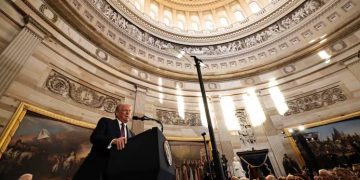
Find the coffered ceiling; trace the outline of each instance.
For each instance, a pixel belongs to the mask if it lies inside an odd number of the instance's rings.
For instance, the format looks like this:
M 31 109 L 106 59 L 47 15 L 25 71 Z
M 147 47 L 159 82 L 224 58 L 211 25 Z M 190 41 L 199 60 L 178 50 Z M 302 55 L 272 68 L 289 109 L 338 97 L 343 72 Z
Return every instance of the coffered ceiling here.
M 330 47 L 341 38 L 355 31 L 359 25 L 359 13 L 357 4 L 350 0 L 259 0 L 255 1 L 239 0 L 209 1 L 173 0 L 169 1 L 161 0 L 130 0 L 126 1 L 114 0 L 98 0 L 84 1 L 70 0 L 58 2 L 48 0 L 57 13 L 63 14 L 63 18 L 89 39 L 94 41 L 104 53 L 118 57 L 121 52 L 121 59 L 133 66 L 148 73 L 162 75 L 175 79 L 196 80 L 196 75 L 191 58 L 176 58 L 177 53 L 182 52 L 190 56 L 196 56 L 204 61 L 207 66 L 204 70 L 205 79 L 217 81 L 246 77 L 256 74 L 283 68 L 292 64 L 297 63 L 309 55 L 316 54 L 319 50 Z M 235 18 L 237 11 L 244 17 L 240 20 Z M 251 5 L 254 1 L 259 9 L 254 11 Z M 206 20 L 205 16 L 212 18 L 212 22 Z M 208 23 L 213 23 L 213 28 L 208 27 Z M 167 15 L 172 19 L 165 20 Z

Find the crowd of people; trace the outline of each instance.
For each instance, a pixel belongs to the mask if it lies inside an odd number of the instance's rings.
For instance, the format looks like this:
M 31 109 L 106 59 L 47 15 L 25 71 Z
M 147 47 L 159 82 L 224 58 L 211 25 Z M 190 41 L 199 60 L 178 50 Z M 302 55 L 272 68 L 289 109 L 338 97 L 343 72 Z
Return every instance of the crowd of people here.
M 283 176 L 277 177 L 271 174 L 266 176 L 264 180 L 356 180 L 360 179 L 360 165 L 356 166 L 355 165 L 352 169 L 346 168 L 340 168 L 336 167 L 332 169 L 327 170 L 325 169 L 320 169 L 317 174 L 315 172 L 311 178 L 306 171 L 307 170 L 303 170 L 302 173 L 298 174 L 288 174 L 287 176 Z M 244 177 L 239 178 L 235 176 L 231 176 L 230 180 L 248 180 L 248 178 Z

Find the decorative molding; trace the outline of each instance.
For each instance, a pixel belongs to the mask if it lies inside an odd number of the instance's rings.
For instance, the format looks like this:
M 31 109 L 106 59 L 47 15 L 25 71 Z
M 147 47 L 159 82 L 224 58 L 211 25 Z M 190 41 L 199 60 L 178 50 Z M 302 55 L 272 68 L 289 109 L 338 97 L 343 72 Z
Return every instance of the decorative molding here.
M 44 4 L 42 4 L 39 9 L 40 12 L 53 23 L 55 23 L 58 19 L 58 17 L 56 13 L 55 13 L 49 8 Z
M 287 74 L 292 73 L 296 71 L 296 67 L 292 64 L 290 64 L 288 65 L 284 67 L 283 66 L 283 71 Z
M 162 123 L 170 125 L 174 125 L 191 126 L 201 126 L 200 113 L 193 113 L 185 112 L 185 118 L 183 119 L 180 117 L 177 111 L 172 111 L 160 109 L 156 109 L 156 118 L 162 122 Z
M 247 114 L 245 110 L 246 109 L 237 109 L 235 114 L 238 119 L 240 127 L 240 130 L 237 131 L 241 143 L 245 145 L 248 144 L 254 144 L 256 143 L 256 139 L 252 125 L 249 123 Z
M 233 41 L 221 44 L 208 46 L 193 46 L 183 45 L 171 42 L 155 36 L 141 29 L 127 19 L 114 9 L 109 3 L 104 0 L 92 0 L 91 5 L 116 27 L 137 41 L 139 41 L 143 44 L 163 50 L 173 51 L 175 49 L 181 50 L 191 55 L 204 55 L 213 56 L 230 53 L 235 53 L 241 50 L 249 48 L 262 43 L 270 39 L 277 37 L 281 33 L 293 27 L 315 12 L 325 4 L 322 0 L 308 0 L 291 12 L 274 23 L 263 29 L 247 36 Z M 224 38 L 220 35 L 216 37 L 223 39 Z M 215 41 L 221 41 L 219 39 Z
M 97 91 L 81 84 L 55 71 L 51 71 L 46 81 L 44 88 L 55 94 L 61 95 L 64 99 L 69 99 L 75 102 L 89 107 L 98 109 L 110 113 L 114 113 L 117 105 L 124 101 L 125 97 L 118 98 L 112 97 L 103 93 Z
M 335 86 L 330 88 L 311 94 L 295 98 L 286 102 L 289 108 L 288 112 L 285 113 L 285 116 L 289 116 L 294 114 L 298 114 L 304 112 L 309 111 L 338 103 L 347 99 L 346 95 L 345 95 L 340 87 L 341 86 Z
M 340 0 L 334 1 L 326 1 L 326 5 L 322 6 L 321 10 L 315 12 L 317 18 L 308 17 L 302 22 L 276 36 L 266 43 L 262 43 L 249 48 L 244 49 L 238 52 L 230 53 L 224 53 L 218 56 L 208 55 L 198 55 L 204 60 L 211 62 L 218 63 L 220 68 L 220 63 L 224 62 L 228 63 L 228 61 L 238 61 L 240 58 L 245 60 L 235 65 L 236 66 L 227 65 L 226 69 L 222 69 L 222 73 L 221 76 L 216 76 L 215 78 L 233 77 L 253 73 L 259 69 L 263 69 L 266 67 L 272 68 L 287 63 L 290 59 L 286 58 L 271 64 L 271 65 L 267 62 L 273 62 L 276 57 L 283 57 L 280 55 L 286 55 L 287 49 L 281 50 L 278 45 L 287 43 L 288 48 L 297 49 L 304 45 L 304 41 L 302 36 L 298 36 L 303 43 L 299 43 L 295 45 L 291 42 L 286 42 L 296 34 L 306 31 L 303 29 L 313 28 L 313 24 L 323 15 L 332 10 L 339 4 Z M 145 51 L 145 57 L 150 57 L 147 59 L 140 58 L 136 60 L 151 64 L 156 63 L 156 66 L 174 72 L 179 73 L 185 72 L 191 74 L 191 78 L 194 78 L 193 73 L 188 65 L 182 66 L 176 66 L 176 61 L 173 56 L 169 57 L 169 52 L 147 44 L 134 38 L 130 39 L 131 37 L 126 30 L 117 27 L 114 22 L 105 20 L 108 19 L 103 15 L 97 13 L 101 11 L 93 7 L 94 5 L 89 1 L 83 1 L 83 6 L 81 14 L 86 10 L 93 13 L 95 18 L 90 25 L 95 26 L 95 22 L 104 22 L 107 30 L 101 33 L 111 41 L 112 41 L 118 46 L 128 50 L 131 44 L 138 52 L 131 52 L 135 55 L 141 50 Z M 114 40 L 107 35 L 108 29 L 115 33 L 116 40 Z M 209 68 L 204 74 L 209 73 L 216 72 L 218 69 Z M 257 56 L 250 59 L 249 57 L 245 57 L 254 54 L 260 54 L 265 56 Z M 257 67 L 262 67 L 251 69 L 253 63 L 257 63 Z M 167 63 L 168 59 L 174 61 L 174 63 Z M 163 61 L 157 61 L 161 57 Z M 126 46 L 120 42 L 127 43 Z M 85 17 L 83 18 L 86 20 L 89 18 Z M 279 54 L 279 56 L 274 56 L 275 54 Z M 239 71 L 245 68 L 245 71 Z M 263 64 L 267 66 L 259 66 Z M 148 69 L 153 67 L 145 67 Z M 330 24 L 326 26 L 329 28 Z M 265 29 L 259 29 L 260 31 Z M 279 37 L 285 37 L 280 39 Z M 298 42 L 296 39 L 294 42 Z M 267 46 L 273 46 L 270 48 Z M 142 57 L 139 54 L 138 57 Z M 72 0 L 67 1 L 72 2 Z
M 107 52 L 101 49 L 96 49 L 96 52 L 95 53 L 98 58 L 99 59 L 103 61 L 107 61 L 108 59 L 108 54 L 106 53 Z
M 249 33 L 254 30 L 264 28 L 262 27 L 278 18 L 283 14 L 292 9 L 305 0 L 277 0 L 267 6 L 260 12 L 251 14 L 241 21 L 233 23 L 226 27 L 217 27 L 211 30 L 206 29 L 198 31 L 195 31 L 191 29 L 187 30 L 183 30 L 177 27 L 167 27 L 164 23 L 154 20 L 150 17 L 137 10 L 131 2 L 125 1 L 111 0 L 114 7 L 126 17 L 143 29 L 148 29 L 149 32 L 163 39 L 173 39 L 174 41 L 191 43 L 195 45 L 208 44 L 212 44 L 219 41 L 224 42 L 232 40 Z M 216 9 L 215 7 L 209 6 L 192 7 L 188 5 L 184 8 L 190 11 L 203 11 L 203 8 L 210 9 Z M 163 4 L 168 1 L 162 1 Z M 230 4 L 230 0 L 226 1 Z M 220 2 L 227 2 L 225 1 L 217 1 Z M 221 7 L 218 4 L 217 7 Z

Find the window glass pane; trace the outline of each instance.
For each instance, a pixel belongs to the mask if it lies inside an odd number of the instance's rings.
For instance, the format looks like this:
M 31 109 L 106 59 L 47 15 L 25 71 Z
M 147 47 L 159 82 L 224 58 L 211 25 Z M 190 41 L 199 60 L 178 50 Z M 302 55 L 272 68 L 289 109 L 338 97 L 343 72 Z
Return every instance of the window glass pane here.
M 234 14 L 237 21 L 241 21 L 245 19 L 241 11 L 237 10 L 237 12 L 236 10 Z
M 214 29 L 214 25 L 212 21 L 209 20 L 205 22 L 205 25 L 207 29 L 212 30 Z
M 261 9 L 259 6 L 256 2 L 251 2 L 249 5 L 250 8 L 253 13 L 259 12 Z
M 137 0 L 134 5 L 135 5 L 136 9 L 141 10 L 141 6 L 139 2 Z
M 155 4 L 151 4 L 150 7 L 150 14 L 149 14 L 151 18 L 156 19 L 156 18 L 158 14 L 158 6 Z
M 184 30 L 184 22 L 180 21 L 178 21 L 178 27 L 183 30 Z
M 156 17 L 156 15 L 154 11 L 150 11 L 150 14 L 149 14 L 152 19 L 155 19 Z
M 170 22 L 169 18 L 165 17 L 164 16 L 163 22 L 168 26 L 170 26 Z
M 195 30 L 199 30 L 199 26 L 198 23 L 194 22 L 192 22 L 192 28 Z
M 228 22 L 227 18 L 223 17 L 221 17 L 220 20 L 220 25 L 223 27 L 228 26 Z

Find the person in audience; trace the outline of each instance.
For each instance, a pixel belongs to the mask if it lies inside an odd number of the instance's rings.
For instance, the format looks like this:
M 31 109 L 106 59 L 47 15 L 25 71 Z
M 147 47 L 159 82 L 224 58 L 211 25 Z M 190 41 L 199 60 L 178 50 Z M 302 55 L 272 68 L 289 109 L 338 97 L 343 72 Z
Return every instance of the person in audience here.
M 270 174 L 266 176 L 265 179 L 266 180 L 276 180 L 275 176 Z
M 26 174 L 21 175 L 18 180 L 32 180 L 33 179 L 33 175 L 29 173 L 24 173 Z
M 90 141 L 93 145 L 90 152 L 79 169 L 75 174 L 72 180 L 102 180 L 106 179 L 105 172 L 109 158 L 111 147 L 115 148 L 118 150 L 124 149 L 128 139 L 135 135 L 134 133 L 127 128 L 127 124 L 130 119 L 132 110 L 131 105 L 127 104 L 120 104 L 116 107 L 115 114 L 116 119 L 111 119 L 103 117 L 98 122 L 96 127 L 93 131 L 90 137 Z
M 294 160 L 291 158 L 286 154 L 284 154 L 283 160 L 283 164 L 286 174 L 296 174 L 301 173 L 301 171 L 298 165 L 295 160 Z

